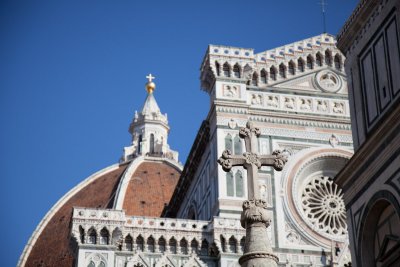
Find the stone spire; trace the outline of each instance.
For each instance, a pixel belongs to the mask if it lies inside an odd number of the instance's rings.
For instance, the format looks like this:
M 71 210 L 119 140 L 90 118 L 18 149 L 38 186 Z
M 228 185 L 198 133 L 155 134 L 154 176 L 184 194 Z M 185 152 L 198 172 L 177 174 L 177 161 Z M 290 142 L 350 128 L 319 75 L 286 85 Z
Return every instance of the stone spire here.
M 167 142 L 169 129 L 167 114 L 162 114 L 154 96 L 154 91 L 156 87 L 155 83 L 152 80 L 156 78 L 150 74 L 146 77 L 148 80 L 145 87 L 147 92 L 147 96 L 142 109 L 140 112 L 135 111 L 135 114 L 132 123 L 130 124 L 129 131 L 132 136 L 132 145 L 124 148 L 124 153 L 121 160 L 126 161 L 140 155 L 146 156 L 167 158 L 178 161 L 178 152 L 171 150 Z

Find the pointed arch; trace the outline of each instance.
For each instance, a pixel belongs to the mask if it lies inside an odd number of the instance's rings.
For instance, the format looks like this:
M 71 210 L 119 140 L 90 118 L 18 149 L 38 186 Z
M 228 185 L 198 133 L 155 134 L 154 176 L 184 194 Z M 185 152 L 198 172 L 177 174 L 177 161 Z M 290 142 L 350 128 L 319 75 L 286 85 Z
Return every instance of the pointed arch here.
M 104 226 L 100 232 L 100 238 L 99 243 L 102 245 L 108 245 L 109 241 L 109 231 Z
M 322 54 L 319 52 L 317 52 L 316 57 L 316 65 L 320 67 L 322 66 L 323 58 Z
M 149 238 L 148 236 L 147 243 L 147 251 L 152 253 L 155 252 L 155 241 L 153 237 L 151 235 Z
M 314 59 L 312 55 L 308 55 L 306 61 L 307 59 L 307 68 L 309 69 L 313 69 L 314 67 Z
M 138 251 L 142 251 L 143 253 L 144 249 L 144 239 L 140 234 L 136 239 L 136 248 Z
M 282 62 L 279 66 L 279 74 L 280 78 L 286 78 L 286 67 Z
M 92 261 L 91 260 L 87 267 L 95 267 L 95 263 Z
M 244 188 L 243 177 L 242 172 L 238 170 L 235 175 L 235 187 L 236 197 L 243 197 L 244 195 Z
M 207 240 L 205 239 L 202 240 L 202 241 L 200 254 L 204 256 L 207 256 L 208 254 L 209 244 Z
M 124 246 L 125 250 L 130 251 L 134 250 L 133 249 L 133 239 L 131 235 L 129 233 L 125 238 L 124 242 Z
M 270 78 L 272 81 L 276 81 L 277 77 L 277 71 L 275 67 L 276 66 L 271 66 L 270 69 Z
M 173 254 L 176 254 L 177 252 L 177 242 L 175 238 L 173 236 L 169 241 L 170 252 Z
M 243 236 L 240 241 L 240 246 L 242 254 L 244 252 L 245 242 L 245 236 Z
M 242 155 L 243 151 L 242 153 L 242 143 L 240 138 L 237 134 L 234 139 L 234 154 L 237 155 Z
M 150 154 L 154 154 L 155 150 L 155 138 L 153 133 L 151 133 L 150 136 Z
M 188 243 L 185 238 L 182 238 L 180 241 L 180 245 L 179 243 L 180 248 L 180 252 L 185 255 L 188 254 Z
M 297 62 L 299 72 L 304 72 L 305 69 L 304 64 L 305 66 L 304 60 L 300 57 L 298 60 L 298 64 Z
M 228 133 L 225 138 L 225 150 L 231 150 L 229 151 L 233 152 L 232 139 L 232 138 L 231 134 Z
M 288 71 L 290 75 L 295 75 L 296 71 L 295 70 L 295 64 L 291 59 L 288 64 L 289 69 Z
M 252 80 L 251 83 L 253 86 L 257 86 L 258 84 L 258 75 L 255 71 L 252 76 Z
M 111 244 L 117 246 L 120 251 L 122 247 L 122 240 L 123 240 L 122 236 L 122 232 L 117 226 L 112 233 L 111 238 Z
M 85 242 L 85 233 L 84 229 L 80 224 L 79 229 L 79 233 L 80 241 L 83 245 Z
M 142 138 L 143 138 L 141 134 L 140 133 L 138 140 L 138 147 L 137 151 L 138 149 L 138 154 L 141 154 L 142 150 Z
M 342 70 L 342 57 L 338 54 L 336 54 L 334 58 L 334 64 L 336 69 L 338 70 Z
M 237 63 L 236 63 L 233 68 L 233 74 L 235 78 L 241 78 L 241 68 L 239 64 Z
M 226 178 L 227 196 L 233 197 L 234 195 L 234 183 L 233 176 L 232 172 L 227 172 L 226 174 Z
M 96 230 L 92 227 L 88 230 L 88 238 L 87 243 L 90 244 L 96 244 L 97 240 L 97 234 Z
M 223 66 L 223 73 L 225 77 L 230 77 L 231 75 L 231 68 L 229 64 L 227 63 L 229 62 L 225 62 Z
M 328 48 L 325 52 L 325 64 L 329 65 L 327 66 L 332 66 L 332 53 Z
M 99 265 L 97 266 L 100 267 L 106 267 L 106 265 L 104 261 L 101 261 Z
M 164 237 L 162 236 L 158 239 L 158 243 L 159 251 L 160 253 L 164 253 L 166 250 L 166 241 Z
M 237 241 L 235 237 L 233 236 L 232 235 L 229 239 L 228 243 L 229 242 L 228 248 L 229 246 L 229 252 L 233 253 L 237 253 L 237 248 L 236 250 L 237 245 Z
M 220 70 L 221 72 L 220 68 L 220 65 L 218 61 L 215 61 L 215 65 L 216 71 L 217 76 L 220 76 Z
M 223 235 L 220 235 L 220 239 L 222 252 L 226 252 L 226 240 Z
M 260 82 L 263 84 L 267 84 L 267 71 L 264 69 L 262 69 L 260 73 Z
M 191 253 L 197 253 L 198 251 L 198 245 L 199 247 L 198 241 L 194 238 L 191 242 L 190 246 L 191 248 Z

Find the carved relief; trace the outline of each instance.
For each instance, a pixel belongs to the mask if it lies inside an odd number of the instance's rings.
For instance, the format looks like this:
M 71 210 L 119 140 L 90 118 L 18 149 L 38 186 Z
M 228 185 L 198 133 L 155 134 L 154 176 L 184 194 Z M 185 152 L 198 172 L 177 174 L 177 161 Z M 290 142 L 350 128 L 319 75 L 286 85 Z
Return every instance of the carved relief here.
M 333 110 L 332 108 L 333 113 L 342 114 L 344 114 L 344 103 L 340 102 L 334 102 L 333 105 Z
M 263 101 L 262 99 L 262 95 L 258 94 L 254 94 L 252 95 L 251 104 L 256 105 L 262 105 Z
M 277 108 L 279 107 L 279 100 L 277 96 L 270 96 L 272 95 L 268 96 L 267 101 L 266 103 L 268 107 L 272 107 Z
M 317 100 L 317 111 L 322 112 L 327 112 L 328 110 L 328 102 L 324 100 Z
M 285 97 L 284 103 L 284 107 L 288 109 L 295 109 L 295 99 L 291 97 Z
M 232 98 L 240 96 L 239 95 L 239 88 L 237 86 L 233 85 L 223 85 L 223 95 L 224 97 L 228 97 Z
M 301 98 L 300 101 L 300 110 L 307 111 L 308 111 L 312 110 L 312 103 L 311 99 L 307 99 Z

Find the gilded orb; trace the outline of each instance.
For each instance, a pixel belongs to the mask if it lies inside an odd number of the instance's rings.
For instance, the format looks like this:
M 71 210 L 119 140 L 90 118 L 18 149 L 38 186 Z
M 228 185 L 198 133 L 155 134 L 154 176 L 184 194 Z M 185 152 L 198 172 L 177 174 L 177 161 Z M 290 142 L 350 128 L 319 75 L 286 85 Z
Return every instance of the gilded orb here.
M 153 82 L 148 82 L 146 85 L 146 89 L 148 93 L 153 93 L 153 92 L 156 87 L 155 83 Z

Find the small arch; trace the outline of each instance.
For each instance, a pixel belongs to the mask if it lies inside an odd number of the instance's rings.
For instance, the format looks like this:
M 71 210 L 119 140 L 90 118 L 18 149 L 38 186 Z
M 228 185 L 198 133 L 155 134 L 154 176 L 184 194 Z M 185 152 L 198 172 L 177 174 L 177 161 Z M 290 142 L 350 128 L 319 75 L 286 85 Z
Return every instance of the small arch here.
M 224 62 L 223 68 L 223 72 L 225 77 L 229 77 L 231 76 L 230 72 L 231 70 L 230 65 L 226 62 L 225 64 Z
M 239 63 L 236 63 L 233 68 L 233 73 L 234 77 L 239 78 L 241 78 L 241 67 L 237 64 Z
M 234 196 L 234 183 L 233 176 L 232 172 L 227 172 L 226 175 L 226 182 L 227 192 L 227 196 L 232 197 Z
M 222 252 L 226 252 L 226 240 L 223 235 L 220 235 L 220 239 Z
M 310 55 L 308 55 L 307 58 L 307 68 L 309 69 L 313 69 L 314 67 L 314 58 Z
M 304 72 L 305 68 L 304 67 L 305 64 L 303 59 L 301 58 L 299 58 L 298 61 L 298 68 L 299 72 Z
M 243 151 L 242 153 L 242 143 L 240 137 L 236 135 L 234 139 L 234 154 L 237 155 L 242 155 Z
M 91 260 L 87 267 L 95 267 L 95 263 L 92 261 Z
M 87 243 L 90 244 L 96 244 L 97 238 L 97 233 L 96 231 L 93 227 L 89 229 L 88 232 L 88 238 Z
M 162 253 L 164 253 L 166 250 L 166 239 L 165 241 L 164 237 L 161 236 L 158 241 L 159 252 Z
M 140 234 L 136 239 L 136 248 L 138 251 L 142 251 L 143 253 L 144 249 L 144 239 Z
M 187 218 L 191 220 L 196 220 L 197 216 L 196 207 L 195 203 L 196 202 L 192 203 L 188 210 L 188 213 Z
M 263 84 L 267 84 L 267 73 L 265 69 L 262 69 L 260 73 L 260 82 Z
M 321 67 L 322 66 L 323 58 L 322 54 L 319 52 L 316 54 L 316 62 L 317 66 Z
M 147 251 L 152 253 L 155 252 L 155 241 L 153 237 L 151 235 L 149 238 L 148 236 L 147 243 Z
M 174 237 L 172 237 L 169 241 L 170 252 L 174 254 L 178 253 L 177 252 L 177 243 Z
M 282 62 L 279 66 L 279 76 L 282 78 L 286 78 L 286 67 Z
M 289 66 L 289 70 L 288 71 L 290 75 L 295 75 L 295 63 L 291 60 L 288 65 Z
M 100 232 L 100 244 L 103 245 L 108 245 L 109 239 L 109 231 L 104 227 Z
M 198 247 L 199 245 L 197 240 L 195 239 L 194 238 L 191 242 L 190 246 L 191 248 L 191 253 L 197 253 L 198 251 Z
M 117 246 L 118 250 L 121 250 L 122 246 L 122 242 L 123 238 L 122 237 L 122 233 L 120 229 L 118 228 L 116 228 L 112 233 L 111 240 L 111 244 Z
M 275 66 L 271 66 L 270 71 L 270 78 L 272 81 L 276 81 L 277 78 L 276 73 L 277 75 L 277 71 L 275 67 Z
M 106 267 L 106 265 L 104 261 L 101 261 L 99 265 L 97 266 L 100 267 Z
M 217 76 L 220 76 L 220 65 L 217 60 L 216 62 L 215 60 L 215 65 Z
M 337 70 L 341 70 L 342 68 L 342 60 L 340 55 L 338 54 L 336 54 L 334 58 L 334 63 L 335 67 Z
M 256 72 L 254 72 L 252 76 L 252 80 L 251 83 L 253 86 L 257 86 L 258 84 L 258 76 Z
M 188 254 L 188 243 L 185 238 L 182 238 L 179 245 L 180 247 L 180 249 L 181 253 L 185 255 Z
M 201 249 L 200 254 L 204 256 L 207 256 L 208 254 L 209 244 L 207 240 L 205 239 L 204 238 L 201 245 Z
M 142 137 L 143 139 L 142 135 L 139 135 L 138 142 L 138 154 L 141 154 L 142 150 L 141 145 L 142 147 Z
M 237 241 L 235 237 L 233 236 L 232 235 L 229 239 L 229 252 L 233 253 L 237 253 L 237 248 L 236 250 L 237 242 Z
M 243 236 L 240 241 L 240 246 L 242 254 L 244 252 L 245 242 L 245 237 Z
M 154 133 L 150 134 L 150 154 L 154 154 L 155 150 L 154 148 L 155 146 L 154 134 L 152 134 Z
M 243 197 L 244 195 L 243 184 L 243 176 L 241 171 L 237 171 L 235 175 L 235 185 L 236 197 Z
M 232 138 L 231 134 L 228 133 L 225 138 L 225 150 L 229 150 L 229 151 L 233 152 L 232 142 Z
M 328 66 L 332 66 L 332 53 L 328 48 L 325 52 L 325 62 Z
M 85 242 L 85 232 L 82 226 L 79 226 L 79 235 L 80 241 L 83 245 Z
M 133 239 L 129 233 L 125 238 L 124 242 L 124 246 L 125 250 L 130 251 L 134 250 L 133 249 Z

